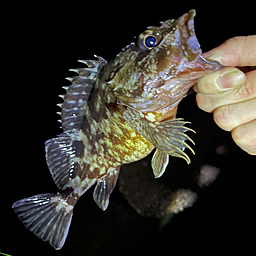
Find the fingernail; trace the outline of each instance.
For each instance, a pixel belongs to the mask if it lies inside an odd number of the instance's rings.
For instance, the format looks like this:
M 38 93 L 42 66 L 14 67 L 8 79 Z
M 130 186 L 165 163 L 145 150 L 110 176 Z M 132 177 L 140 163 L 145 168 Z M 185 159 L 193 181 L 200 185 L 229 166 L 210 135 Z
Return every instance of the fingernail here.
M 246 81 L 246 77 L 244 73 L 241 71 L 235 68 L 231 68 L 226 71 L 226 72 L 222 74 L 216 79 L 216 83 L 219 88 L 221 89 L 225 89 L 235 87 L 239 85 L 240 85 Z
M 214 51 L 214 52 L 209 51 L 202 54 L 202 56 L 208 60 L 211 60 L 209 61 L 214 60 L 220 62 L 220 61 L 222 57 L 222 53 L 218 51 Z

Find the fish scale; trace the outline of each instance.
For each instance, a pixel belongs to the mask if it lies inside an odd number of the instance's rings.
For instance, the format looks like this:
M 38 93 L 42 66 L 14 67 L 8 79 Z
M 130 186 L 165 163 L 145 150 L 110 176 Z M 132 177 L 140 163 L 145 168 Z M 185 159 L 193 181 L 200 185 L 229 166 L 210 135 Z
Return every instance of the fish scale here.
M 151 163 L 155 178 L 161 177 L 164 173 L 169 161 L 169 156 L 181 157 L 190 163 L 189 155 L 183 151 L 187 148 L 194 154 L 193 150 L 184 140 L 194 143 L 185 132 L 194 130 L 184 126 L 188 122 L 176 117 L 178 105 L 190 88 L 200 78 L 217 70 L 222 67 L 218 62 L 211 62 L 204 59 L 201 55 L 200 46 L 195 36 L 193 21 L 195 14 L 195 10 L 191 10 L 176 20 L 169 20 L 162 22 L 160 26 L 152 26 L 139 35 L 137 43 L 134 42 L 122 49 L 115 59 L 109 62 L 96 55 L 97 60 L 81 60 L 87 67 L 73 69 L 69 71 L 77 72 L 78 76 L 66 78 L 73 84 L 64 87 L 66 94 L 59 96 L 65 101 L 59 104 L 63 132 L 56 137 L 45 142 L 46 161 L 54 182 L 62 192 L 55 194 L 49 193 L 37 195 L 19 200 L 13 204 L 13 208 L 19 218 L 26 227 L 44 241 L 48 241 L 57 250 L 62 248 L 66 239 L 73 214 L 74 207 L 78 200 L 90 187 L 96 183 L 93 195 L 93 199 L 102 210 L 106 210 L 109 204 L 109 199 L 118 179 L 121 166 L 145 158 L 155 147 L 156 150 Z

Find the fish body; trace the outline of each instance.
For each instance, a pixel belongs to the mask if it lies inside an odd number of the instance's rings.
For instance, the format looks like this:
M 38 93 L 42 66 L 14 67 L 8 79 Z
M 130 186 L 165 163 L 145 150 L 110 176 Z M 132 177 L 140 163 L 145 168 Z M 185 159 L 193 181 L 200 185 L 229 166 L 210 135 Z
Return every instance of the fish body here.
M 73 213 L 73 208 L 77 201 L 90 187 L 96 183 L 93 195 L 95 201 L 100 208 L 104 210 L 108 207 L 109 197 L 116 184 L 121 165 L 134 162 L 143 158 L 156 148 L 152 161 L 153 171 L 156 177 L 160 177 L 164 172 L 169 160 L 169 155 L 184 158 L 189 164 L 190 160 L 184 151 L 186 147 L 192 149 L 184 140 L 191 140 L 185 133 L 190 129 L 184 126 L 186 122 L 176 117 L 177 108 L 179 103 L 193 84 L 201 77 L 215 71 L 221 67 L 218 62 L 208 62 L 200 56 L 201 50 L 194 31 L 193 20 L 196 11 L 192 10 L 176 20 L 169 20 L 161 22 L 161 26 L 148 27 L 138 38 L 138 42 L 130 44 L 121 51 L 114 60 L 108 62 L 103 59 L 82 61 L 88 67 L 71 70 L 78 73 L 77 77 L 68 78 L 73 84 L 65 88 L 68 92 L 62 96 L 64 102 L 58 105 L 62 108 L 60 113 L 63 133 L 45 142 L 46 160 L 52 177 L 57 187 L 64 192 L 55 194 L 46 193 L 23 199 L 14 203 L 13 208 L 24 225 L 44 241 L 48 241 L 56 249 L 61 249 L 67 236 Z

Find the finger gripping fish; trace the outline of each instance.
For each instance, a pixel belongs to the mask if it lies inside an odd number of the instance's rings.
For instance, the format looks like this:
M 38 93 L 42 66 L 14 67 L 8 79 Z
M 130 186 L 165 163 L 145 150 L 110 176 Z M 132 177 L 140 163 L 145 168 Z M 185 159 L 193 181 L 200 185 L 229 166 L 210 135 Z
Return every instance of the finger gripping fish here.
M 152 167 L 155 177 L 160 177 L 164 172 L 169 160 L 169 155 L 183 158 L 190 164 L 189 156 L 184 152 L 185 148 L 192 149 L 184 140 L 189 140 L 193 142 L 184 132 L 193 130 L 184 126 L 187 122 L 175 117 L 178 105 L 189 89 L 199 78 L 215 71 L 221 67 L 219 63 L 206 61 L 201 55 L 201 50 L 194 31 L 194 21 L 195 11 L 191 10 L 176 20 L 169 20 L 162 22 L 160 26 L 148 27 L 138 38 L 138 42 L 130 44 L 119 53 L 114 60 L 108 62 L 99 56 L 97 60 L 91 60 L 79 61 L 86 64 L 86 68 L 71 69 L 79 75 L 68 79 L 73 83 L 68 87 L 63 87 L 68 91 L 62 97 L 64 101 L 60 106 L 62 110 L 60 114 L 63 132 L 56 137 L 45 142 L 46 160 L 55 185 L 64 192 L 55 194 L 46 193 L 19 200 L 13 204 L 13 208 L 24 225 L 42 240 L 47 241 L 56 249 L 61 249 L 67 236 L 73 213 L 73 208 L 77 201 L 90 187 L 96 183 L 93 195 L 94 200 L 103 211 L 108 207 L 110 195 L 116 184 L 121 165 L 134 162 L 145 157 L 156 147 L 155 153 L 152 159 Z

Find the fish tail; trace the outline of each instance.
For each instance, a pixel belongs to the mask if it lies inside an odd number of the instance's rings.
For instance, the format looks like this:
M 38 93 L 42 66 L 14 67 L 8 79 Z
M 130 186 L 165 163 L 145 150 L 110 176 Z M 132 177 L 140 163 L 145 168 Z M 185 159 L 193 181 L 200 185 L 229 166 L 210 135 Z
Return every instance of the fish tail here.
M 73 208 L 76 202 L 72 196 L 72 194 L 59 194 L 47 193 L 45 194 L 40 194 L 30 197 L 22 199 L 14 203 L 12 207 L 17 215 L 23 224 L 32 232 L 37 236 L 44 241 L 49 241 L 52 246 L 57 250 L 62 248 L 66 239 L 70 226 L 73 213 Z

